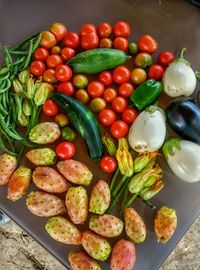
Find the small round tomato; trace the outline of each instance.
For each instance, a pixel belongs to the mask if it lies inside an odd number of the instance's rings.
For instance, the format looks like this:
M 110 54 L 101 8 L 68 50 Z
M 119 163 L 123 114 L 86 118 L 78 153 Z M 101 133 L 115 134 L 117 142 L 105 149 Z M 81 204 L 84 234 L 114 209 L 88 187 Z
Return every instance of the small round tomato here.
M 112 40 L 109 38 L 104 38 L 100 40 L 100 46 L 98 47 L 103 48 L 112 48 L 112 44 L 113 44 Z
M 71 142 L 75 140 L 77 136 L 76 132 L 72 129 L 70 127 L 66 127 L 62 129 L 62 137 L 63 139 Z
M 42 32 L 42 37 L 40 43 L 41 46 L 47 49 L 50 49 L 56 45 L 57 41 L 56 40 L 56 36 L 55 38 L 54 34 L 49 31 L 46 31 Z
M 105 172 L 109 173 L 113 173 L 117 168 L 117 162 L 115 158 L 111 156 L 107 156 L 109 155 L 102 157 L 101 161 L 100 162 L 101 169 Z
M 56 22 L 52 24 L 50 28 L 50 30 L 54 35 L 56 38 L 57 42 L 61 41 L 67 33 L 67 28 L 63 24 L 59 22 Z
M 122 120 L 128 124 L 132 124 L 138 115 L 138 111 L 136 109 L 132 108 L 129 108 L 125 110 L 124 111 L 122 114 Z
M 34 53 L 34 59 L 37 60 L 46 61 L 46 60 L 49 55 L 49 53 L 47 49 L 45 48 L 39 47 L 41 48 L 37 48 Z
M 98 27 L 97 31 L 100 38 L 107 38 L 111 35 L 112 31 L 112 25 L 106 22 L 102 22 Z
M 79 47 L 80 43 L 80 38 L 78 33 L 74 32 L 69 32 L 65 35 L 64 39 L 64 43 L 66 47 L 71 47 L 69 48 L 75 49 Z
M 34 61 L 33 61 L 30 66 L 30 70 L 32 74 L 36 76 L 40 76 L 44 73 L 45 69 L 45 65 L 42 61 L 38 60 Z
M 56 150 L 55 150 L 57 155 L 60 159 L 67 160 L 72 158 L 75 154 L 76 150 L 75 145 L 71 142 L 67 142 L 67 141 L 65 142 L 61 142 L 61 143 L 57 145 Z
M 87 89 L 88 93 L 90 96 L 90 97 L 94 98 L 102 96 L 102 95 L 104 91 L 104 85 L 100 82 L 96 81 L 92 81 L 94 82 L 89 83 Z
M 87 91 L 83 89 L 78 89 L 80 90 L 76 91 L 75 96 L 75 98 L 84 104 L 88 103 L 90 98 L 89 97 L 88 93 Z
M 117 37 L 123 37 L 127 38 L 130 34 L 131 30 L 130 26 L 127 22 L 123 21 L 120 21 L 118 22 L 114 25 L 113 32 L 116 38 Z
M 135 58 L 135 63 L 136 67 L 138 67 L 144 69 L 150 66 L 151 64 L 152 66 L 153 61 L 152 56 L 150 54 L 146 53 L 139 53 Z
M 123 51 L 127 51 L 128 47 L 128 40 L 125 38 L 121 37 L 117 37 L 116 39 L 115 37 L 113 44 L 115 49 L 118 49 Z
M 130 43 L 129 44 L 128 49 L 131 54 L 136 54 L 138 51 L 138 47 L 137 43 L 133 42 L 132 42 Z
M 61 127 L 63 127 L 69 124 L 69 120 L 67 116 L 64 114 L 60 113 L 56 115 L 54 119 L 55 122 Z
M 74 74 L 73 81 L 73 85 L 77 88 L 81 89 L 85 88 L 88 84 L 88 80 L 86 76 L 82 74 L 76 74 L 75 76 Z
M 72 75 L 72 71 L 70 67 L 67 65 L 61 64 L 57 66 L 56 69 L 56 76 L 57 80 L 62 81 L 69 81 L 71 79 Z
M 155 64 L 151 66 L 148 71 L 148 77 L 155 80 L 161 80 L 164 74 L 164 70 L 162 66 L 160 65 Z
M 85 35 L 81 38 L 81 45 L 84 50 L 87 50 L 97 48 L 99 44 L 99 39 L 96 33 L 95 32 L 91 32 Z
M 53 100 L 50 99 L 46 101 L 43 105 L 43 111 L 45 115 L 53 117 L 58 114 L 59 110 L 59 109 L 57 105 Z
M 106 104 L 106 103 L 104 99 L 102 98 L 95 98 L 91 100 L 90 105 L 91 110 L 95 112 L 99 112 L 103 110 L 104 108 L 105 110 Z
M 131 79 L 134 84 L 138 85 L 145 81 L 147 77 L 147 75 L 145 71 L 146 70 L 144 70 L 140 68 L 136 68 L 132 70 L 131 75 Z
M 158 59 L 159 64 L 165 67 L 169 65 L 170 63 L 174 61 L 175 57 L 173 53 L 169 51 L 163 51 L 159 54 Z
M 55 47 L 51 48 L 51 54 L 55 55 L 59 55 L 61 51 L 61 48 L 58 46 L 53 46 Z
M 127 124 L 123 121 L 121 120 L 119 120 L 115 122 L 111 127 L 111 132 L 112 136 L 116 138 L 117 139 L 119 139 L 126 136 L 128 134 L 129 128 Z
M 117 91 L 113 88 L 108 88 L 104 91 L 103 96 L 103 97 L 106 103 L 111 103 L 113 100 L 117 95 Z
M 61 56 L 64 61 L 67 61 L 71 59 L 75 54 L 75 50 L 69 47 L 66 47 L 62 49 L 61 52 Z
M 47 82 L 48 83 L 53 84 L 57 82 L 57 80 L 55 74 L 55 70 L 53 69 L 46 69 L 44 73 L 43 74 L 43 81 Z
M 99 118 L 100 123 L 104 126 L 110 126 L 115 122 L 116 118 L 116 114 L 110 109 L 105 109 L 101 111 L 98 116 Z
M 95 25 L 91 24 L 84 24 L 81 28 L 80 32 L 80 36 L 82 37 L 88 34 L 89 33 L 93 33 L 91 32 L 96 33 L 96 29 Z
M 134 90 L 134 88 L 132 84 L 130 83 L 124 83 L 122 84 L 121 84 L 118 90 L 119 95 L 122 97 L 126 98 L 130 97 Z
M 126 82 L 130 80 L 131 74 L 128 68 L 124 66 L 118 66 L 118 67 L 114 69 L 113 74 L 113 79 L 115 83 L 121 84 Z
M 148 35 L 144 35 L 140 37 L 138 44 L 140 51 L 150 53 L 150 54 L 154 53 L 157 49 L 158 48 L 158 44 L 157 42 L 152 36 Z
M 49 57 L 48 55 L 46 62 L 48 67 L 51 68 L 55 68 L 63 62 L 61 56 L 59 55 L 50 55 Z
M 112 102 L 112 107 L 114 111 L 118 113 L 122 113 L 127 107 L 127 100 L 125 98 L 121 97 L 115 97 Z
M 73 82 L 68 81 L 66 82 L 60 82 L 57 89 L 58 91 L 59 92 L 70 96 L 74 95 L 75 91 L 74 87 L 72 83 Z
M 111 84 L 112 84 L 112 73 L 109 71 L 104 71 L 100 73 L 98 78 L 100 82 L 104 84 L 106 86 L 107 86 Z

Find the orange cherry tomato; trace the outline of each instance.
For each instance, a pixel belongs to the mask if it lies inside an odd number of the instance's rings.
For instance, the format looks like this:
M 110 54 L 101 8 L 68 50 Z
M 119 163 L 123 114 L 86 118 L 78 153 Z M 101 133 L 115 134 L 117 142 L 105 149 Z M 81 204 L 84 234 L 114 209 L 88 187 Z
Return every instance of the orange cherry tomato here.
M 78 89 L 80 90 L 76 91 L 75 96 L 75 98 L 84 104 L 88 103 L 90 98 L 88 93 L 87 91 L 83 89 Z
M 119 97 L 115 97 L 112 102 L 112 108 L 115 112 L 120 113 L 121 113 L 126 109 L 128 104 L 127 105 L 127 100 L 125 98 L 121 97 L 117 96 Z
M 128 40 L 126 38 L 120 37 L 116 37 L 114 40 L 114 48 L 117 49 L 124 51 L 127 51 L 128 47 Z
M 54 34 L 49 31 L 46 31 L 42 32 L 42 37 L 40 43 L 41 46 L 47 49 L 50 49 L 56 45 L 57 41 L 56 40 L 56 36 L 55 38 Z
M 102 22 L 102 24 L 101 22 L 97 29 L 98 36 L 101 38 L 107 38 L 111 35 L 112 31 L 112 25 L 106 22 Z
M 88 93 L 92 98 L 101 97 L 104 91 L 104 85 L 100 82 L 96 81 L 92 81 L 94 82 L 89 83 L 87 89 Z
M 112 48 L 113 43 L 111 39 L 109 38 L 104 38 L 100 40 L 100 48 Z
M 59 55 L 53 54 L 55 55 L 52 55 L 48 56 L 46 61 L 48 68 L 57 68 L 55 67 L 63 63 L 61 56 Z
M 127 38 L 130 34 L 131 30 L 130 26 L 127 22 L 123 21 L 120 21 L 118 22 L 114 25 L 113 32 L 116 38 L 117 37 L 123 37 Z
M 113 100 L 117 95 L 117 91 L 113 88 L 108 88 L 104 91 L 103 96 L 103 97 L 106 103 L 111 103 Z
M 53 84 L 57 82 L 57 80 L 55 74 L 55 70 L 53 69 L 46 69 L 44 73 L 43 74 L 43 81 L 47 82 L 48 83 Z
M 67 33 L 67 28 L 63 24 L 59 22 L 56 22 L 52 24 L 50 28 L 50 30 L 54 35 L 56 38 L 57 42 L 61 41 Z
M 59 55 L 61 51 L 61 48 L 58 46 L 54 46 L 51 50 L 51 54 L 55 55 Z
M 84 24 L 81 28 L 80 32 L 80 36 L 82 37 L 89 33 L 94 32 L 92 33 L 96 33 L 96 29 L 95 25 L 91 24 Z
M 132 70 L 131 75 L 131 79 L 134 84 L 138 85 L 145 81 L 147 77 L 147 75 L 145 71 L 146 70 L 144 70 L 140 68 L 136 68 Z
M 148 35 L 145 35 L 141 36 L 138 43 L 138 48 L 139 46 L 140 51 L 145 52 L 152 54 L 153 53 L 157 50 L 158 46 L 158 43 L 152 36 Z

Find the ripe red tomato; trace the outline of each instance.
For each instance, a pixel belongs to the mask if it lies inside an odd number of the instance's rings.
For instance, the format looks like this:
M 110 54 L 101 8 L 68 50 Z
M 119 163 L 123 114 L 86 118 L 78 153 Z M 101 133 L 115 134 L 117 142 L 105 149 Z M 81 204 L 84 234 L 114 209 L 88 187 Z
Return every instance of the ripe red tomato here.
M 61 56 L 64 61 L 67 61 L 71 59 L 75 54 L 75 50 L 69 47 L 66 47 L 62 49 L 61 52 Z
M 40 43 L 41 46 L 47 49 L 50 49 L 56 45 L 57 41 L 56 40 L 56 36 L 55 38 L 54 34 L 49 31 L 45 31 L 42 33 L 42 37 Z
M 53 100 L 50 99 L 46 101 L 43 105 L 43 111 L 45 115 L 53 117 L 58 114 L 59 110 L 59 109 L 57 105 Z
M 122 120 L 128 124 L 132 124 L 137 117 L 138 115 L 138 111 L 136 109 L 132 108 L 129 108 L 125 110 L 124 111 L 122 114 Z
M 98 34 L 100 38 L 107 38 L 111 35 L 112 31 L 112 25 L 106 22 L 102 22 L 102 24 L 101 22 L 97 29 Z
M 84 50 L 87 50 L 97 48 L 99 44 L 99 39 L 96 33 L 95 32 L 91 32 L 85 35 L 81 38 L 81 45 Z
M 104 126 L 110 126 L 115 122 L 116 118 L 116 116 L 114 112 L 110 109 L 105 109 L 100 112 L 98 118 L 99 116 L 99 119 L 100 123 Z
M 84 24 L 81 28 L 80 32 L 80 36 L 82 37 L 89 33 L 94 32 L 92 33 L 96 33 L 96 29 L 95 25 L 91 24 Z
M 138 44 L 139 48 L 141 52 L 146 52 L 151 54 L 155 52 L 156 51 L 158 47 L 158 43 L 157 42 L 152 36 L 148 35 L 144 35 L 140 37 Z
M 110 85 L 111 83 L 112 85 L 112 73 L 108 71 L 104 71 L 100 73 L 98 78 L 100 79 L 98 80 L 106 86 Z
M 51 48 L 51 54 L 55 55 L 59 55 L 61 51 L 61 48 L 59 46 L 55 46 Z
M 49 53 L 47 49 L 45 48 L 39 47 L 41 48 L 37 48 L 34 53 L 34 59 L 37 60 L 45 61 L 49 55 Z
M 112 44 L 113 44 L 112 40 L 109 38 L 104 38 L 100 40 L 100 44 L 99 47 L 102 48 L 112 48 Z
M 72 142 L 64 141 L 66 142 L 61 142 L 61 143 L 57 145 L 56 149 L 56 153 L 59 158 L 64 160 L 71 159 L 75 154 L 76 150 L 75 146 Z
M 43 81 L 47 82 L 48 83 L 53 84 L 57 82 L 57 80 L 55 74 L 55 70 L 53 69 L 46 69 L 44 73 L 43 74 Z
M 125 98 L 126 98 L 130 97 L 134 90 L 134 88 L 132 84 L 130 83 L 124 83 L 122 84 L 121 84 L 118 90 L 119 95 Z
M 70 67 L 67 65 L 61 64 L 57 66 L 56 69 L 56 76 L 57 80 L 64 82 L 65 81 L 69 81 L 71 79 L 72 75 L 72 71 Z
M 106 156 L 102 157 L 102 158 L 100 162 L 101 169 L 105 172 L 109 173 L 113 173 L 117 168 L 117 162 L 115 158 L 111 156 Z
M 130 34 L 131 30 L 130 26 L 127 22 L 123 21 L 120 21 L 118 22 L 114 25 L 113 32 L 116 38 L 117 37 L 123 37 L 127 38 Z
M 169 51 L 163 51 L 159 54 L 158 59 L 159 64 L 165 67 L 169 65 L 173 60 L 174 62 L 175 57 L 173 53 Z
M 60 82 L 57 89 L 58 92 L 71 96 L 75 93 L 75 90 L 73 85 L 72 82 L 68 81 L 66 82 Z
M 122 113 L 127 107 L 127 100 L 125 98 L 121 97 L 115 97 L 112 102 L 112 107 L 114 111 L 118 113 Z
M 100 82 L 96 81 L 92 81 L 94 82 L 89 83 L 87 89 L 88 93 L 90 96 L 90 97 L 94 98 L 99 97 L 103 94 L 104 90 L 104 85 Z
M 50 28 L 50 30 L 54 35 L 56 38 L 57 42 L 61 41 L 63 39 L 67 32 L 67 28 L 63 24 L 59 22 L 56 22 L 52 24 Z
M 113 78 L 114 82 L 119 83 L 117 84 L 122 84 L 130 80 L 131 74 L 128 68 L 124 66 L 118 66 L 118 67 L 114 69 L 113 74 Z
M 128 47 L 128 40 L 126 38 L 120 37 L 116 37 L 114 40 L 113 44 L 115 49 L 118 49 L 123 51 L 127 51 Z
M 113 88 L 108 88 L 104 91 L 103 96 L 103 97 L 106 103 L 111 103 L 113 100 L 117 95 L 117 91 Z
M 34 61 L 33 61 L 30 66 L 30 70 L 32 74 L 36 76 L 40 76 L 44 73 L 45 69 L 45 65 L 42 61 L 38 60 Z
M 164 70 L 162 66 L 160 65 L 155 64 L 151 66 L 148 71 L 148 77 L 155 80 L 161 80 L 164 74 Z
M 127 124 L 123 121 L 121 120 L 119 120 L 115 122 L 111 127 L 111 132 L 112 136 L 116 138 L 117 139 L 124 137 L 128 134 L 129 128 Z
M 80 38 L 78 33 L 74 32 L 69 32 L 65 35 L 64 39 L 64 43 L 66 47 L 71 47 L 69 48 L 75 49 L 79 47 L 80 43 Z
M 61 56 L 59 55 L 54 55 L 56 54 L 48 56 L 46 62 L 48 67 L 51 68 L 57 68 L 55 67 L 63 63 Z

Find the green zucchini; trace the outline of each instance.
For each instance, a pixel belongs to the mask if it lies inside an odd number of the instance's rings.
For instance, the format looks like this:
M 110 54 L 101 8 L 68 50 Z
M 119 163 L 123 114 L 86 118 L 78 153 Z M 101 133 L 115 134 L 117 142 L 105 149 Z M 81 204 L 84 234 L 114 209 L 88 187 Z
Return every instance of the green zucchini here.
M 54 93 L 51 98 L 56 102 L 67 115 L 70 121 L 75 129 L 82 137 L 85 141 L 88 147 L 91 159 L 98 160 L 102 157 L 103 153 L 103 148 L 102 141 L 98 124 L 95 117 L 91 111 L 83 104 L 79 101 L 70 96 L 64 94 L 58 93 Z
M 123 51 L 115 49 L 103 48 L 97 48 L 99 49 L 94 49 L 82 52 L 71 59 L 70 59 L 68 63 L 69 65 L 72 69 L 74 73 L 95 74 L 99 73 L 99 72 L 117 67 L 117 66 L 125 64 L 125 63 L 129 57 Z

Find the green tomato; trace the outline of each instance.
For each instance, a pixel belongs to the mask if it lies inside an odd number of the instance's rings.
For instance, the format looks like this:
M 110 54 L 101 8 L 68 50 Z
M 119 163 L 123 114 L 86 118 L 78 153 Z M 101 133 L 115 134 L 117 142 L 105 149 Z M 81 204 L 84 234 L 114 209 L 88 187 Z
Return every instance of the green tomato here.
M 104 99 L 102 98 L 95 98 L 91 100 L 90 105 L 91 110 L 95 112 L 99 112 L 103 110 L 104 108 L 105 110 L 106 104 L 106 103 Z
M 146 53 L 139 53 L 135 58 L 135 63 L 136 67 L 138 67 L 144 69 L 152 65 L 153 61 L 152 56 L 150 54 Z
M 128 48 L 130 53 L 132 54 L 136 54 L 138 51 L 138 45 L 136 43 L 132 42 L 130 44 L 129 42 L 129 47 Z
M 76 74 L 73 78 L 73 85 L 77 88 L 82 89 L 80 88 L 85 88 L 88 84 L 88 80 L 86 76 L 82 74 Z
M 69 121 L 68 117 L 64 114 L 60 113 L 56 115 L 54 119 L 54 120 L 60 127 L 64 127 L 64 126 L 68 125 Z
M 63 139 L 71 142 L 72 141 L 74 141 L 77 135 L 75 131 L 69 127 L 66 127 L 62 129 L 62 137 Z

